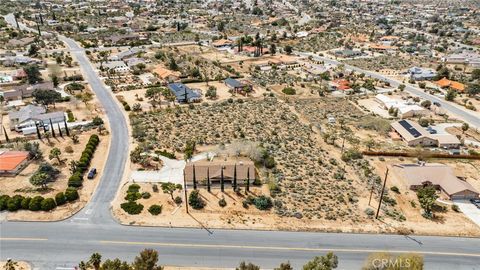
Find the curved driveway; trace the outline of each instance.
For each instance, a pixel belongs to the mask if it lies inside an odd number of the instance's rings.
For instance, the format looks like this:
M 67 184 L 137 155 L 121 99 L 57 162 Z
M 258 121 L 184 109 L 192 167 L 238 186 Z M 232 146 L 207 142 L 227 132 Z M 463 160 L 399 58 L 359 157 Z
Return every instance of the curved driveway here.
M 211 230 L 172 228 L 158 228 L 121 226 L 114 221 L 109 210 L 110 202 L 113 198 L 120 182 L 128 153 L 128 142 L 127 123 L 113 97 L 96 75 L 83 50 L 71 39 L 60 37 L 67 44 L 79 63 L 85 76 L 105 109 L 111 126 L 112 142 L 101 181 L 91 200 L 82 211 L 70 219 L 60 222 L 5 222 L 0 224 L 0 261 L 8 258 L 31 261 L 36 269 L 72 269 L 81 260 L 85 260 L 94 252 L 99 252 L 106 258 L 118 257 L 129 261 L 141 250 L 148 247 L 158 249 L 162 264 L 188 266 L 233 267 L 243 260 L 251 261 L 265 268 L 273 268 L 283 261 L 290 260 L 296 269 L 314 256 L 323 254 L 331 250 L 339 256 L 340 262 L 339 269 L 359 269 L 363 260 L 372 252 L 380 251 L 401 252 L 417 252 L 425 254 L 427 269 L 480 269 L 480 240 L 471 238 L 427 237 L 409 237 L 393 235 L 257 231 L 227 230 Z

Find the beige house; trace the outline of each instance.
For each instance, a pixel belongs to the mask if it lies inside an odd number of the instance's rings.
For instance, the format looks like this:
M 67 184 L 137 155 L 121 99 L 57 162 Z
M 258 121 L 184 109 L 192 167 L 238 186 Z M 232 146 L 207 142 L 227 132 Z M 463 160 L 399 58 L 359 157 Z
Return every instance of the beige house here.
M 443 164 L 435 163 L 430 163 L 424 164 L 398 164 L 393 167 L 402 177 L 406 183 L 408 188 L 412 190 L 416 190 L 422 187 L 432 185 L 443 194 L 450 199 L 464 199 L 479 198 L 479 192 L 462 177 L 457 176 L 451 167 Z
M 449 134 L 431 134 L 416 122 L 408 120 L 401 120 L 390 124 L 393 130 L 402 140 L 406 142 L 408 146 L 414 147 L 416 146 L 431 147 L 454 148 L 458 148 L 461 144 L 460 140 L 456 136 Z
M 219 186 L 223 174 L 224 183 L 233 183 L 234 177 L 236 175 L 238 185 L 243 186 L 248 178 L 251 185 L 256 178 L 256 172 L 254 162 L 248 159 L 229 159 L 225 160 L 221 159 L 215 159 L 213 160 L 202 160 L 194 162 L 188 162 L 184 170 L 186 184 L 192 187 L 193 183 L 194 175 L 198 185 L 203 186 L 207 186 L 207 177 L 210 179 L 212 186 Z

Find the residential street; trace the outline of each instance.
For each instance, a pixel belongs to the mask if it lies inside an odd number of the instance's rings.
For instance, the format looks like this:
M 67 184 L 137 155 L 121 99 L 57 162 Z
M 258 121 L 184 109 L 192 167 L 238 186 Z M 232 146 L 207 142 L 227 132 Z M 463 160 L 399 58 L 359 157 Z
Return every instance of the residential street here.
M 457 105 L 451 103 L 433 95 L 426 93 L 422 90 L 407 83 L 405 89 L 408 92 L 423 99 L 427 99 L 431 101 L 440 103 L 442 108 L 450 112 L 455 115 L 462 120 L 468 123 L 473 127 L 480 128 L 480 117 L 475 113 L 468 110 Z M 346 69 L 352 70 L 361 73 L 363 73 L 372 78 L 375 78 L 384 81 L 389 82 L 391 86 L 396 87 L 403 83 L 396 80 L 380 74 L 375 72 L 365 70 L 349 65 L 340 62 L 326 57 L 322 57 L 312 53 L 297 52 L 295 53 L 301 56 L 313 56 L 320 59 L 326 63 L 333 65 L 339 65 L 343 64 Z
M 82 211 L 67 220 L 59 222 L 8 222 L 4 221 L 0 223 L 0 261 L 9 258 L 31 262 L 35 269 L 73 269 L 82 260 L 87 260 L 93 252 L 100 252 L 105 259 L 117 257 L 123 260 L 132 260 L 142 249 L 153 248 L 159 251 L 159 263 L 169 265 L 219 267 L 234 267 L 244 260 L 253 262 L 267 269 L 277 267 L 281 262 L 290 261 L 295 269 L 299 269 L 306 261 L 331 250 L 339 256 L 339 269 L 359 269 L 369 253 L 386 251 L 398 253 L 417 252 L 425 255 L 426 269 L 480 269 L 480 239 L 470 238 L 438 237 L 367 234 L 293 232 L 237 230 L 216 230 L 122 226 L 113 219 L 110 209 L 110 203 L 114 197 L 122 178 L 126 161 L 129 155 L 129 137 L 126 120 L 122 110 L 117 104 L 109 90 L 105 88 L 82 49 L 71 39 L 61 36 L 61 40 L 67 44 L 73 56 L 79 64 L 86 79 L 105 109 L 110 125 L 111 145 L 101 180 L 91 200 Z M 480 119 L 441 100 L 438 100 L 444 108 L 462 116 L 468 122 L 480 128 Z M 406 90 L 434 101 L 438 99 L 422 92 L 408 85 Z M 367 75 L 391 81 L 392 86 L 398 82 L 364 70 Z M 6 20 L 12 24 L 11 13 Z

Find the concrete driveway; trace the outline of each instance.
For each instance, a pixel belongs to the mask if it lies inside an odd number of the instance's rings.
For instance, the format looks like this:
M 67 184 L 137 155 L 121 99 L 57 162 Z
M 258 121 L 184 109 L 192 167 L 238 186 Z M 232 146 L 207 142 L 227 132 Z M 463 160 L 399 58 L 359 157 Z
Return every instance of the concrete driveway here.
M 467 200 L 455 200 L 454 202 L 466 216 L 479 226 L 480 226 L 480 209 L 479 209 L 469 201 Z
M 156 171 L 134 171 L 131 173 L 130 180 L 135 182 L 158 183 L 170 182 L 183 185 L 183 172 L 186 165 L 186 162 L 183 160 L 170 159 L 160 155 L 154 154 L 149 155 L 153 157 L 157 157 L 163 162 L 163 166 L 160 170 Z M 205 152 L 194 156 L 191 160 L 193 162 L 205 159 L 214 157 L 216 153 L 210 152 Z

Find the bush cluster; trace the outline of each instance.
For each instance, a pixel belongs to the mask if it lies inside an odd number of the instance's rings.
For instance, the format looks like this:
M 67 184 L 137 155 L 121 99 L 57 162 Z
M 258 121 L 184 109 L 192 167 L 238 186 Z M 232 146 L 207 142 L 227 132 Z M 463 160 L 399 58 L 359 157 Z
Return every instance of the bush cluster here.
M 144 207 L 142 204 L 137 203 L 134 201 L 129 201 L 121 204 L 121 208 L 126 212 L 131 215 L 137 215 L 141 213 Z
M 162 211 L 162 205 L 158 205 L 154 204 L 155 205 L 151 205 L 148 210 L 149 213 L 156 216 L 157 215 L 159 215 Z
M 76 169 L 70 177 L 68 181 L 68 186 L 71 187 L 78 188 L 82 186 L 83 182 L 83 178 L 84 174 L 87 170 L 93 157 L 93 155 L 99 143 L 99 138 L 97 134 L 91 135 L 79 160 L 77 163 Z
M 34 198 L 26 197 L 19 195 L 15 195 L 11 197 L 7 195 L 2 195 L 0 198 L 0 211 L 7 210 L 13 212 L 20 210 L 41 211 L 39 210 L 48 211 L 52 210 L 58 205 L 53 198 L 45 198 L 41 196 L 35 196 Z

